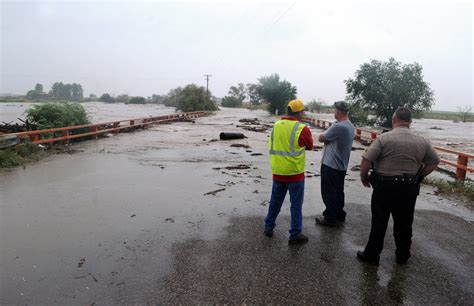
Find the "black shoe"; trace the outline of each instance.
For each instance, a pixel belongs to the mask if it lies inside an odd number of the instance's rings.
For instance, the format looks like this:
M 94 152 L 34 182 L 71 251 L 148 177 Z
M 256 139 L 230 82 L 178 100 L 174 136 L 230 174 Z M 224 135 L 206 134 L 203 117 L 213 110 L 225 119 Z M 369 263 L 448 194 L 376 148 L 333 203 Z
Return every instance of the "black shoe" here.
M 337 222 L 335 221 L 328 220 L 327 218 L 323 217 L 316 217 L 315 220 L 316 224 L 324 226 L 334 227 L 337 226 Z
M 264 231 L 264 235 L 268 237 L 273 237 L 273 230 L 271 230 L 265 229 Z
M 402 265 L 406 264 L 409 258 L 410 258 L 409 254 L 408 256 L 397 256 L 396 259 L 396 263 L 400 265 Z
M 379 266 L 379 258 L 373 258 L 369 257 L 362 251 L 357 251 L 357 258 L 362 261 L 371 265 L 378 266 Z
M 296 244 L 303 244 L 308 242 L 308 237 L 303 234 L 299 234 L 301 235 L 298 238 L 294 239 L 290 239 L 288 242 L 289 245 Z

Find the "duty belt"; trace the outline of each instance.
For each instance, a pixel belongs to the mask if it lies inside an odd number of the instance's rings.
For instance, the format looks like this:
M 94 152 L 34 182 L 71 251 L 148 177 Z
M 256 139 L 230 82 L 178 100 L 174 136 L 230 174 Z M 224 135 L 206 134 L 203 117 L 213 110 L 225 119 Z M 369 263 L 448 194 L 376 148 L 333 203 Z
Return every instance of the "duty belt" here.
M 374 183 L 379 182 L 393 182 L 411 184 L 418 184 L 418 175 L 408 174 L 392 176 L 385 176 L 375 172 L 372 172 Z

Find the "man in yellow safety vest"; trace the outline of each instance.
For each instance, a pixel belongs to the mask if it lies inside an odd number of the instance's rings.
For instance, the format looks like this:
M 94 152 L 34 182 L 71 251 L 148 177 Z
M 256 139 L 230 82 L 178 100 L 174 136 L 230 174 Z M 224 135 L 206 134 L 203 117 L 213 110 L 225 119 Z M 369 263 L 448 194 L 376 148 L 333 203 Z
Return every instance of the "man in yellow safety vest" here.
M 297 244 L 306 243 L 309 239 L 302 233 L 302 207 L 304 199 L 304 186 L 305 178 L 304 174 L 305 166 L 305 150 L 313 150 L 313 139 L 309 128 L 301 122 L 304 112 L 305 107 L 301 100 L 296 99 L 289 102 L 287 109 L 288 115 L 283 117 L 274 124 L 272 133 L 268 141 L 268 145 L 270 156 L 270 163 L 273 175 L 273 180 L 272 193 L 268 213 L 265 219 L 265 225 L 264 234 L 269 237 L 273 237 L 273 230 L 275 226 L 275 222 L 280 211 L 287 192 L 289 190 L 291 206 L 291 223 L 289 244 Z

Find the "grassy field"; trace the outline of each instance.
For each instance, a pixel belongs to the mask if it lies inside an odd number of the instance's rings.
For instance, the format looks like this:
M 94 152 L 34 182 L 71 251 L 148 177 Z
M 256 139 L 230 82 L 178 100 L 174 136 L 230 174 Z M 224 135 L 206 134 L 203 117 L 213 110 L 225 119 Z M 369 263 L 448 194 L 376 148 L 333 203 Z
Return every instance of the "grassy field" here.
M 430 111 L 428 112 L 424 112 L 422 118 L 427 119 L 428 119 L 448 120 L 453 121 L 460 121 L 461 119 L 461 115 L 459 112 L 441 111 Z M 467 122 L 474 122 L 474 114 L 470 113 L 469 117 L 467 118 Z

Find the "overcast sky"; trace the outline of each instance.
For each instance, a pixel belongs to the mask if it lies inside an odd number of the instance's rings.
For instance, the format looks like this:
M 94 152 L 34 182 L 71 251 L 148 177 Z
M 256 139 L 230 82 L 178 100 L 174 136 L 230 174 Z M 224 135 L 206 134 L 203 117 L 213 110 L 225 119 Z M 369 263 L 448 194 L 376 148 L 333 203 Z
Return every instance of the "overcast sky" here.
M 420 1 L 299 1 L 99 1 L 1 1 L 1 68 L 0 93 L 24 94 L 37 83 L 42 83 L 47 91 L 55 81 L 82 83 L 86 95 L 107 93 L 148 96 L 154 93 L 163 95 L 173 88 L 193 83 L 205 86 L 204 74 L 212 74 L 209 85 L 213 94 L 220 97 L 226 94 L 230 86 L 240 82 L 256 82 L 259 77 L 275 73 L 298 87 L 298 97 L 306 101 L 318 98 L 330 103 L 345 98 L 344 80 L 352 76 L 360 65 L 373 59 L 386 60 L 391 56 L 405 64 L 417 62 L 423 66 L 425 79 L 435 92 L 435 110 L 456 110 L 458 106 L 473 105 L 473 5 L 471 1 Z

